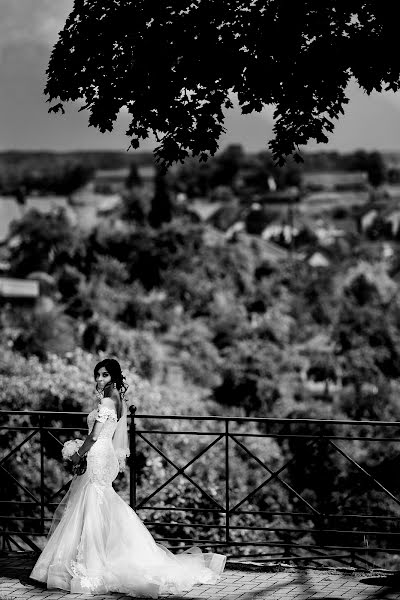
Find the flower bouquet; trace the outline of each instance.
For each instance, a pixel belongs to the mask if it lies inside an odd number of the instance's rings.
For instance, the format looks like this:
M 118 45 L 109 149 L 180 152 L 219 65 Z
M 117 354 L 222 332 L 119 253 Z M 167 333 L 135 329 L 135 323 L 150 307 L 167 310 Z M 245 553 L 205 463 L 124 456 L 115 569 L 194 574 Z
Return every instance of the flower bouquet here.
M 73 439 L 65 442 L 61 451 L 63 459 L 67 462 L 68 466 L 67 470 L 73 474 L 82 475 L 86 470 L 87 466 L 87 462 L 86 455 L 82 457 L 80 461 L 76 465 L 72 465 L 71 458 L 81 446 L 85 441 L 78 439 Z

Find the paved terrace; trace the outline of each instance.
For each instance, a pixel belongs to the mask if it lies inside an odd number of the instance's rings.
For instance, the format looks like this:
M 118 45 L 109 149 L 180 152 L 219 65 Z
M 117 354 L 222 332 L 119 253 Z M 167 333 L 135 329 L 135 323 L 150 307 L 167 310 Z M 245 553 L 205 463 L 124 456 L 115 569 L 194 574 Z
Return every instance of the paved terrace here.
M 382 599 L 400 599 L 400 576 L 379 572 L 368 572 L 352 569 L 304 569 L 277 565 L 271 566 L 256 565 L 252 563 L 239 563 L 229 559 L 219 584 L 213 585 L 196 585 L 191 591 L 178 596 L 171 594 L 159 597 L 174 600 L 182 598 L 208 600 L 208 599 L 241 600 L 305 600 Z M 6 554 L 0 554 L 0 600 L 61 600 L 66 596 L 67 600 L 89 598 L 94 597 L 81 594 L 71 594 L 59 589 L 49 590 L 30 580 L 29 575 L 36 559 L 31 552 L 13 552 Z M 130 596 L 114 593 L 107 595 L 95 596 L 96 600 L 129 600 Z

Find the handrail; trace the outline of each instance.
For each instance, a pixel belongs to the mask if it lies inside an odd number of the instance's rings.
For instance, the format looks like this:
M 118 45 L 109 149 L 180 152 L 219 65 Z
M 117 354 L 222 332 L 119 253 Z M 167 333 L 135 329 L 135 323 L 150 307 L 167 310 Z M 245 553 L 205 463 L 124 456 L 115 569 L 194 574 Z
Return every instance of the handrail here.
M 135 413 L 135 418 L 141 418 L 169 420 L 177 419 L 178 420 L 198 420 L 205 421 L 209 420 L 226 421 L 262 422 L 281 423 L 292 423 L 346 425 L 385 426 L 398 426 L 400 429 L 400 421 L 354 420 L 318 419 L 304 418 L 286 418 L 264 417 L 225 416 L 217 415 L 177 415 L 141 414 Z M 38 410 L 34 411 L 22 410 L 15 411 L 11 410 L 0 410 L 0 416 L 3 414 L 37 415 L 41 414 L 48 415 L 88 415 L 89 413 L 85 411 L 50 411 Z M 128 411 L 127 417 L 131 416 Z

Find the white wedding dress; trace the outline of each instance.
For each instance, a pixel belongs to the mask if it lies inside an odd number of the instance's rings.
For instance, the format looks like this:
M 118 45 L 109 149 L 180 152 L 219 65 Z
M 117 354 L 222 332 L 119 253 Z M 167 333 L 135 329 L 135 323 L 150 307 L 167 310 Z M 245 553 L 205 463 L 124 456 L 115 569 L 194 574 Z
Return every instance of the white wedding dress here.
M 68 491 L 56 509 L 44 548 L 30 574 L 31 578 L 47 584 L 47 588 L 60 588 L 72 592 L 92 595 L 118 592 L 137 597 L 157 598 L 160 594 L 169 593 L 177 594 L 190 590 L 196 583 L 213 584 L 219 580 L 226 563 L 226 555 L 214 553 L 203 553 L 199 547 L 194 546 L 179 554 L 174 554 L 161 544 L 157 543 L 136 513 L 115 491 L 111 484 L 119 473 L 119 462 L 112 443 L 112 437 L 117 425 L 117 413 L 113 410 L 101 404 L 87 416 L 89 434 L 96 420 L 105 423 L 97 439 L 87 454 L 87 470 L 81 475 L 75 475 Z

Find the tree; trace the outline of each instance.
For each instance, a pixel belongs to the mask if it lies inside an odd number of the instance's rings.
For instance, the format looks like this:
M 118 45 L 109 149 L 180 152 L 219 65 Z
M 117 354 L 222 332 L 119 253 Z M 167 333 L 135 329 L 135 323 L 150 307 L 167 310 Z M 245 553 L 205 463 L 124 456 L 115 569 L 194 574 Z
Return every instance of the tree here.
M 154 195 L 152 199 L 151 208 L 148 217 L 150 225 L 155 228 L 159 227 L 164 223 L 171 221 L 172 217 L 172 204 L 171 197 L 165 175 L 158 166 L 155 178 L 155 188 Z
M 397 326 L 392 325 L 393 316 L 390 309 L 390 302 L 382 298 L 385 294 L 384 290 L 377 289 L 379 284 L 377 279 L 368 278 L 368 273 L 356 272 L 348 282 L 341 299 L 337 319 L 333 329 L 333 338 L 337 360 L 341 364 L 344 384 L 352 386 L 356 403 L 361 405 L 365 394 L 365 387 L 371 386 L 379 390 L 388 381 L 398 379 L 400 372 L 400 355 L 397 334 Z
M 134 161 L 130 166 L 130 168 L 128 176 L 126 182 L 126 188 L 130 189 L 133 187 L 142 185 L 142 180 L 139 174 L 138 168 L 136 163 Z
M 90 167 L 78 164 L 78 165 L 67 166 L 59 176 L 58 180 L 56 179 L 51 186 L 57 194 L 68 195 L 72 194 L 77 190 L 85 185 L 90 179 L 93 173 L 93 169 Z
M 47 214 L 43 214 L 35 209 L 30 209 L 22 219 L 12 222 L 10 227 L 11 237 L 15 237 L 16 243 L 10 251 L 11 274 L 22 277 L 34 271 L 42 271 L 53 274 L 61 264 L 68 262 L 72 263 L 76 261 L 77 254 L 79 253 L 80 241 L 79 233 L 72 226 L 63 210 Z
M 215 162 L 214 171 L 212 175 L 212 187 L 223 186 L 232 186 L 234 179 L 244 162 L 245 156 L 242 145 L 238 144 L 230 144 L 223 152 L 219 153 Z
M 377 187 L 383 183 L 387 178 L 387 170 L 382 155 L 378 152 L 367 152 L 364 150 L 357 150 L 350 158 L 349 170 L 358 170 L 367 172 L 369 182 L 373 187 Z
M 129 222 L 137 223 L 143 225 L 147 223 L 150 210 L 151 199 L 147 191 L 139 187 L 135 186 L 131 189 L 125 190 L 122 194 L 122 204 L 121 217 Z
M 221 383 L 214 388 L 214 399 L 223 406 L 241 406 L 247 416 L 264 416 L 270 413 L 280 396 L 278 381 L 278 374 L 280 354 L 276 345 L 260 340 L 245 339 L 232 344 L 223 352 L 224 364 L 221 369 Z
M 303 161 L 297 148 L 312 139 L 327 143 L 326 133 L 334 130 L 333 120 L 338 118 L 348 100 L 345 91 L 352 76 L 367 93 L 387 89 L 398 90 L 400 85 L 400 64 L 397 57 L 398 29 L 395 9 L 386 3 L 361 0 L 304 0 L 289 4 L 280 0 L 234 0 L 230 1 L 194 0 L 155 2 L 151 0 L 114 2 L 107 0 L 75 0 L 74 6 L 53 49 L 47 71 L 48 77 L 45 89 L 49 102 L 58 101 L 48 110 L 65 112 L 63 102 L 82 100 L 90 113 L 89 124 L 103 131 L 111 131 L 121 109 L 126 106 L 132 118 L 127 134 L 131 138 L 130 147 L 135 148 L 153 132 L 160 144 L 154 151 L 155 158 L 165 167 L 192 154 L 205 160 L 216 152 L 220 135 L 225 131 L 223 108 L 233 108 L 230 93 L 236 93 L 243 113 L 260 112 L 265 105 L 275 104 L 275 138 L 269 142 L 275 160 L 283 166 L 286 156 L 293 154 L 296 161 Z
M 72 318 L 62 312 L 58 307 L 50 311 L 37 311 L 30 313 L 20 313 L 17 324 L 19 332 L 13 343 L 13 349 L 26 357 L 32 355 L 36 355 L 41 361 L 46 361 L 51 353 L 60 355 L 64 355 L 68 352 L 72 352 L 76 346 L 77 340 L 76 329 L 75 324 Z

